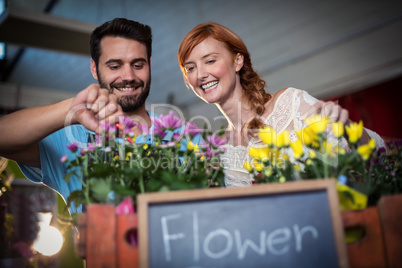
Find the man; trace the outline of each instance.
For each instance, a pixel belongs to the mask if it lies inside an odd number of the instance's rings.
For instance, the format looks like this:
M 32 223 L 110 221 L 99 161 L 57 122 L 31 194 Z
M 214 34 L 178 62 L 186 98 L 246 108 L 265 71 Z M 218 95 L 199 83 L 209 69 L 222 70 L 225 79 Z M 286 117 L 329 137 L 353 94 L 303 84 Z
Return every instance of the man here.
M 90 38 L 91 54 L 91 71 L 98 84 L 92 84 L 80 92 L 74 97 L 55 104 L 22 110 L 0 118 L 0 155 L 16 161 L 25 175 L 34 182 L 41 182 L 56 190 L 66 199 L 72 191 L 83 188 L 79 178 L 71 179 L 68 184 L 63 180 L 66 173 L 65 165 L 59 161 L 63 155 L 72 155 L 65 145 L 75 142 L 86 144 L 91 131 L 99 133 L 102 122 L 116 123 L 119 115 L 127 115 L 143 124 L 151 125 L 150 117 L 145 108 L 145 101 L 149 93 L 151 80 L 150 71 L 150 61 L 152 50 L 152 33 L 150 27 L 137 22 L 119 18 L 105 23 L 94 30 Z M 69 212 L 76 212 L 72 205 Z M 138 132 L 138 128 L 133 131 Z

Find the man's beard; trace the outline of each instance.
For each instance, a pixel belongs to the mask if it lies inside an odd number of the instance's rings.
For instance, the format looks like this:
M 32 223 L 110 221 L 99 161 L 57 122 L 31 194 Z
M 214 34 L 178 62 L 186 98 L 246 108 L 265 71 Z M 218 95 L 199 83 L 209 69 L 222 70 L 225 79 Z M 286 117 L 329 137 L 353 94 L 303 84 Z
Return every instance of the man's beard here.
M 120 96 L 117 101 L 122 108 L 123 112 L 131 112 L 135 111 L 142 106 L 143 106 L 150 92 L 151 77 L 146 84 L 141 80 L 137 81 L 133 80 L 134 81 L 128 81 L 124 80 L 123 82 L 117 83 L 113 83 L 109 85 L 105 83 L 101 76 L 98 73 L 98 81 L 102 89 L 103 88 L 108 89 L 110 94 L 114 93 L 113 92 L 113 88 L 120 88 L 127 87 L 127 84 L 134 88 L 141 87 L 143 88 L 139 95 L 134 95 Z

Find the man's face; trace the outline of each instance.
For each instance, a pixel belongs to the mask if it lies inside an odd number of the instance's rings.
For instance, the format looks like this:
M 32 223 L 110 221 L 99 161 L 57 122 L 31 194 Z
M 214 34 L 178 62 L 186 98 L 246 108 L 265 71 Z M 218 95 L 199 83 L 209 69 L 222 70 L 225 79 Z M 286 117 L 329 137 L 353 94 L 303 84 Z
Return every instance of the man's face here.
M 150 64 L 148 61 L 146 46 L 135 40 L 118 37 L 104 37 L 101 42 L 101 54 L 99 60 L 98 68 L 96 68 L 94 61 L 91 59 L 91 70 L 93 75 L 98 81 L 101 87 L 109 90 L 109 92 L 115 94 L 118 99 L 118 103 L 121 105 L 124 112 L 132 112 L 145 105 L 145 101 L 149 94 L 151 81 L 150 72 Z

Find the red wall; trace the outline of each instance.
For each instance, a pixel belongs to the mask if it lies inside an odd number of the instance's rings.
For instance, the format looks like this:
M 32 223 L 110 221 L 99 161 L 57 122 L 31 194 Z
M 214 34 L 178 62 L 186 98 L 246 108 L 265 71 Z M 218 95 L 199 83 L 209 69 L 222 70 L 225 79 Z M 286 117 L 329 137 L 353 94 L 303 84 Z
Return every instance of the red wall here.
M 398 77 L 398 78 L 373 86 L 345 96 L 330 99 L 333 101 L 338 101 L 338 103 L 349 111 L 350 120 L 356 121 L 363 120 L 364 126 L 376 132 L 383 137 L 396 138 L 402 138 L 402 77 Z

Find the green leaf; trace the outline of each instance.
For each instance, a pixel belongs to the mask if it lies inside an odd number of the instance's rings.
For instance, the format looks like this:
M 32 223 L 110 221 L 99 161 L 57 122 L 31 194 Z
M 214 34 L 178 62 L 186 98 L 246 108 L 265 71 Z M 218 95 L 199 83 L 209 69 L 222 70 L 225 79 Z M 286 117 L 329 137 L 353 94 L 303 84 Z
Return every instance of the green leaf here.
M 70 205 L 74 204 L 75 208 L 78 208 L 80 204 L 86 204 L 86 200 L 85 197 L 84 192 L 80 190 L 76 190 L 76 191 L 71 192 L 67 199 L 67 206 L 70 207 Z
M 104 180 L 102 179 L 97 179 L 93 178 L 89 180 L 88 181 L 88 185 L 90 186 L 91 192 L 92 197 L 97 201 L 103 202 L 106 201 L 109 193 L 112 189 L 111 180 L 109 179 Z
M 65 183 L 69 183 L 70 180 L 72 175 L 74 174 L 74 172 L 70 172 L 66 174 L 64 178 L 64 180 L 67 182 Z

